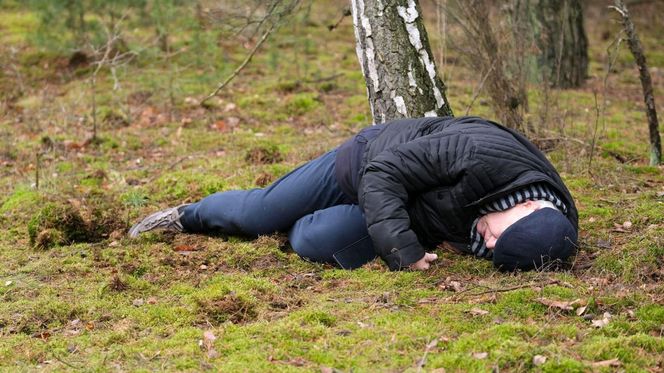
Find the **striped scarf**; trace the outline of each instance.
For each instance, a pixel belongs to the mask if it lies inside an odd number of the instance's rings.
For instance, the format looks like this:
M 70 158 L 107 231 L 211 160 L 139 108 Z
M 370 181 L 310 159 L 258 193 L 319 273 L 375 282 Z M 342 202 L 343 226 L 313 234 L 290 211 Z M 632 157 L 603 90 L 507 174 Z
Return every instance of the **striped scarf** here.
M 567 207 L 557 195 L 544 183 L 535 183 L 528 186 L 487 204 L 480 208 L 479 215 L 474 221 L 471 228 L 469 249 L 475 256 L 490 259 L 493 254 L 492 250 L 487 249 L 482 235 L 477 232 L 477 224 L 480 218 L 489 213 L 503 211 L 513 207 L 518 204 L 528 200 L 543 200 L 551 202 L 560 211 L 567 215 Z

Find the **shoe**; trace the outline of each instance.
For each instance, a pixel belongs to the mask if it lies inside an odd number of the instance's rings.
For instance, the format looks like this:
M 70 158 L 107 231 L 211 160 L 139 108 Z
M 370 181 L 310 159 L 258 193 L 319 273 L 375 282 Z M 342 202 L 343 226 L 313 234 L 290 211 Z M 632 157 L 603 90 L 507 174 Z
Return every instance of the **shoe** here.
M 131 238 L 136 238 L 139 234 L 156 229 L 162 229 L 180 232 L 184 231 L 180 219 L 183 214 L 183 208 L 190 204 L 184 204 L 179 206 L 159 211 L 148 216 L 131 228 L 128 233 Z

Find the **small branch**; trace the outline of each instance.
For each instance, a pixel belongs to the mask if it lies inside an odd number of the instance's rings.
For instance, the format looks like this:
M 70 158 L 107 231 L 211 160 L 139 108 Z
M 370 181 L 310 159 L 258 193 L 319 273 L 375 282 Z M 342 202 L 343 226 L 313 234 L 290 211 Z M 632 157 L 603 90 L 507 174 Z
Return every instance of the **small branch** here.
M 337 73 L 330 76 L 318 78 L 319 79 L 306 79 L 301 82 L 305 83 L 318 83 L 333 80 L 344 74 L 342 73 Z
M 242 63 L 234 70 L 232 74 L 228 77 L 221 83 L 220 83 L 216 89 L 202 100 L 199 105 L 204 106 L 205 102 L 215 96 L 233 79 L 242 71 L 251 60 L 257 51 L 275 29 L 278 22 L 273 22 L 270 27 L 263 35 Z
M 350 7 L 345 7 L 342 12 L 342 14 L 340 18 L 338 19 L 336 23 L 329 25 L 328 26 L 328 30 L 331 31 L 335 30 L 341 23 L 344 19 L 346 17 L 350 16 L 351 14 L 351 12 Z
M 647 66 L 645 54 L 634 25 L 630 17 L 627 9 L 622 0 L 615 0 L 615 6 L 610 7 L 618 12 L 622 17 L 622 21 L 623 27 L 627 35 L 628 46 L 634 58 L 639 71 L 639 75 L 642 87 L 649 130 L 650 150 L 650 165 L 655 166 L 661 164 L 661 140 L 659 132 L 659 124 L 657 116 L 652 83 L 652 79 Z
M 489 76 L 493 70 L 495 66 L 495 61 L 494 61 L 478 85 L 469 104 L 466 109 L 465 115 L 468 115 L 471 108 L 481 92 L 486 81 Z
M 544 283 L 531 283 L 519 285 L 503 288 L 495 288 L 475 293 L 470 293 L 466 295 L 475 296 L 482 295 L 486 294 L 495 293 L 507 292 L 529 287 L 538 286 L 545 286 L 549 285 L 558 284 L 559 280 L 550 280 Z

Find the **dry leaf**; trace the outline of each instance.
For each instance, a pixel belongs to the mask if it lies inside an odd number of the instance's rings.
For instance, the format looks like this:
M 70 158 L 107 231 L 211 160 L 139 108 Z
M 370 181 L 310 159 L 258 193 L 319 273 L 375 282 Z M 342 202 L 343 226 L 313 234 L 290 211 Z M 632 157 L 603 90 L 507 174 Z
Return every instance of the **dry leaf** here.
M 227 132 L 228 131 L 228 127 L 225 121 L 223 120 L 218 120 L 213 124 L 212 128 L 217 130 L 218 131 L 223 132 Z
M 438 339 L 434 339 L 426 345 L 426 350 L 430 350 L 436 347 L 438 343 Z
M 622 225 L 623 228 L 626 229 L 631 229 L 632 227 L 632 222 L 630 221 L 625 221 Z
M 178 252 L 182 252 L 197 251 L 198 249 L 196 246 L 184 244 L 182 245 L 178 245 L 174 247 L 174 251 Z
M 575 312 L 577 316 L 580 316 L 584 314 L 587 308 L 587 306 L 582 306 L 578 308 L 577 308 Z
M 208 330 L 203 333 L 203 340 L 198 343 L 207 351 L 207 354 L 208 358 L 214 358 L 219 356 L 218 352 L 214 349 L 214 342 L 217 338 L 212 331 Z
M 606 311 L 601 319 L 597 319 L 592 321 L 592 325 L 598 328 L 601 328 L 609 324 L 611 316 L 611 314 L 607 312 Z
M 558 301 L 546 299 L 547 298 L 538 298 L 537 301 L 549 307 L 557 308 L 562 310 L 569 311 L 573 310 L 574 308 L 572 305 L 573 302 Z
M 621 366 L 621 363 L 619 359 L 615 358 L 613 359 L 596 362 L 593 362 L 591 365 L 594 367 L 617 367 Z
M 539 366 L 545 363 L 547 359 L 545 356 L 539 355 L 535 355 L 533 358 L 533 364 L 537 366 Z
M 300 357 L 295 357 L 297 358 L 293 358 L 288 361 L 287 364 L 299 367 L 305 366 L 307 363 L 307 362 L 304 358 Z
M 488 353 L 486 352 L 476 352 L 471 355 L 476 359 L 484 359 L 488 357 Z
M 489 314 L 489 311 L 483 310 L 478 308 L 474 308 L 469 311 L 469 312 L 471 315 L 476 316 Z

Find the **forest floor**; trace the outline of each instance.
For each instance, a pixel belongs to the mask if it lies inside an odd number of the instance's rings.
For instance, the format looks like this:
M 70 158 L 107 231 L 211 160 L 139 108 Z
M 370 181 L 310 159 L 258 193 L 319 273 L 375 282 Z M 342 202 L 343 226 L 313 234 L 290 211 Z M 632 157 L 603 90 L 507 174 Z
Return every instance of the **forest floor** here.
M 0 262 L 0 371 L 47 370 L 134 371 L 138 370 L 305 371 L 513 371 L 664 370 L 664 169 L 648 166 L 648 133 L 638 73 L 624 44 L 607 74 L 607 48 L 618 33 L 617 17 L 600 4 L 586 12 L 591 54 L 590 78 L 583 88 L 560 91 L 531 86 L 529 120 L 542 128 L 539 138 L 575 197 L 580 213 L 580 252 L 571 269 L 556 272 L 498 273 L 489 262 L 437 250 L 441 258 L 428 272 L 389 272 L 379 260 L 353 272 L 306 262 L 293 253 L 282 235 L 266 236 L 256 240 L 152 232 L 132 241 L 125 236 L 127 228 L 142 216 L 159 209 L 196 200 L 215 191 L 264 186 L 292 168 L 330 149 L 370 122 L 365 85 L 357 60 L 350 17 L 332 31 L 327 30 L 342 15 L 341 5 L 316 4 L 308 17 L 300 15 L 279 30 L 241 74 L 204 109 L 197 104 L 246 57 L 254 41 L 244 48 L 238 38 L 217 40 L 203 33 L 203 49 L 185 41 L 186 32 L 172 39 L 178 53 L 167 58 L 155 47 L 143 48 L 134 60 L 98 73 L 96 96 L 98 137 L 92 141 L 91 78 L 95 66 L 44 46 L 33 37 L 39 17 L 19 6 L 0 6 Z M 642 1 L 631 9 L 650 64 L 660 116 L 664 116 L 663 3 Z M 448 97 L 457 116 L 464 114 L 478 86 L 479 75 L 466 69 L 451 49 L 446 63 L 439 65 L 448 86 Z M 151 38 L 154 32 L 136 27 L 123 34 L 130 46 Z M 480 95 L 469 113 L 493 117 L 485 94 Z M 433 26 L 428 31 L 436 54 L 440 49 L 440 31 Z

